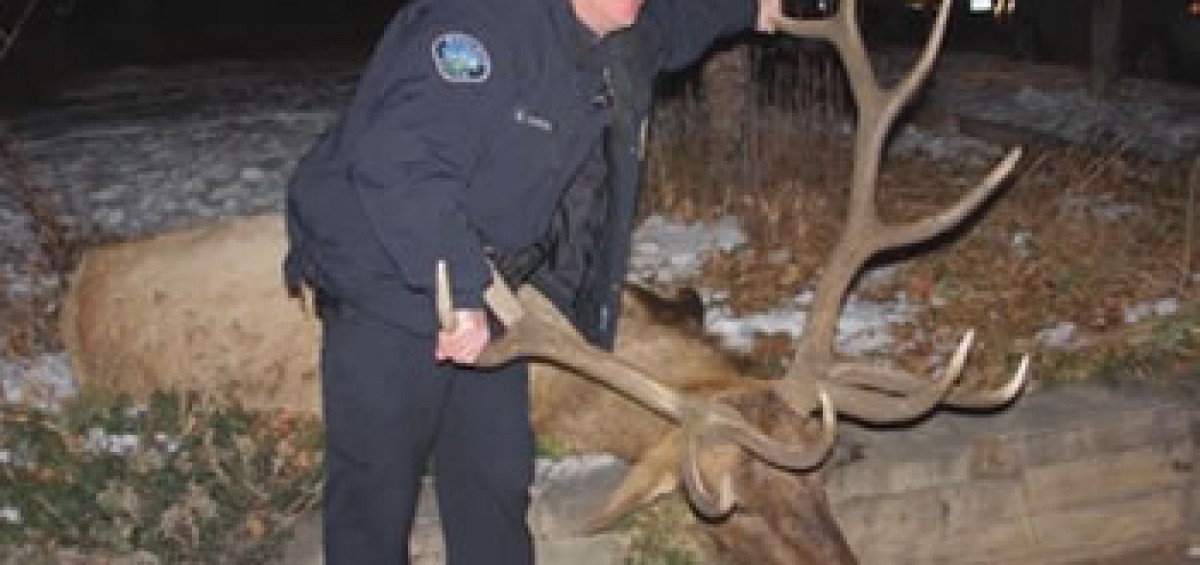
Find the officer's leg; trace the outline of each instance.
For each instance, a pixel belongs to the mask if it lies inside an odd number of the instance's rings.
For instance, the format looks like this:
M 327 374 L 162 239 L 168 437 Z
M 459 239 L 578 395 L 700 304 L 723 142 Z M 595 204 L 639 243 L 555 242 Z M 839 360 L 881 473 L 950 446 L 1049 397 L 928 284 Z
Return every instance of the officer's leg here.
M 446 541 L 448 561 L 451 565 L 527 565 L 532 563 L 532 543 L 526 522 L 532 476 L 534 443 L 528 412 L 528 379 L 525 364 L 515 364 L 498 371 L 484 372 L 461 371 L 457 374 L 443 418 L 435 452 L 435 482 Z
M 395 565 L 408 563 L 408 539 L 422 475 L 438 423 L 438 415 L 448 390 L 449 380 L 436 374 L 440 370 L 433 362 L 433 337 L 419 336 L 377 321 L 352 308 L 325 308 L 322 370 L 324 412 L 327 435 L 324 523 L 325 563 L 329 565 Z

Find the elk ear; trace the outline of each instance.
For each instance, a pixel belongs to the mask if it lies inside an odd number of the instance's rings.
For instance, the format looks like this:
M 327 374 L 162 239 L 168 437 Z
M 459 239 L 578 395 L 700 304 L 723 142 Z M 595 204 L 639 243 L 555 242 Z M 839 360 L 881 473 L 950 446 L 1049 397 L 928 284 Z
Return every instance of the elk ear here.
M 628 319 L 637 319 L 662 325 L 685 327 L 699 330 L 703 328 L 704 314 L 703 300 L 695 289 L 689 287 L 677 288 L 671 296 L 665 295 L 645 287 L 630 284 L 626 286 L 623 315 Z

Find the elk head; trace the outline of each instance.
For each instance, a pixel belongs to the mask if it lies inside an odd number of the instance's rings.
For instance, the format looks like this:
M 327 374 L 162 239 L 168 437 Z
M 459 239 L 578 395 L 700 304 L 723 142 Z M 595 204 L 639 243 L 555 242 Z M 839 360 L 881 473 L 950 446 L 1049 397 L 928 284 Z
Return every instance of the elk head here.
M 696 394 L 669 388 L 653 372 L 624 358 L 589 346 L 535 289 L 523 286 L 514 294 L 496 275 L 485 299 L 507 331 L 485 351 L 481 364 L 494 365 L 526 357 L 562 366 L 600 382 L 676 425 L 668 454 L 678 458 L 678 476 L 699 514 L 717 520 L 734 511 L 741 482 L 755 481 L 739 458 L 715 455 L 731 446 L 759 461 L 755 465 L 791 471 L 809 471 L 820 465 L 834 442 L 836 413 L 871 423 L 907 422 L 928 413 L 940 405 L 975 408 L 1004 406 L 1018 394 L 1027 376 L 1029 359 L 1024 357 L 1012 378 L 997 391 L 980 391 L 957 387 L 972 344 L 973 332 L 967 332 L 947 366 L 936 379 L 923 378 L 887 364 L 839 358 L 834 350 L 836 323 L 846 294 L 863 264 L 882 251 L 924 242 L 956 226 L 988 200 L 1015 166 L 1022 152 L 1013 148 L 978 185 L 942 212 L 912 223 L 888 226 L 879 217 L 875 206 L 880 166 L 887 133 L 929 75 L 944 37 L 952 0 L 943 0 L 935 26 L 914 68 L 894 86 L 882 87 L 870 63 L 857 22 L 855 0 L 847 0 L 830 18 L 817 20 L 777 19 L 776 30 L 799 37 L 828 40 L 844 62 L 858 111 L 848 217 L 839 240 L 821 271 L 808 321 L 786 375 L 778 380 L 745 382 L 715 393 Z M 439 306 L 449 324 L 448 281 L 440 268 Z M 618 493 L 603 516 L 607 519 L 628 508 Z M 626 494 L 625 503 L 636 497 Z

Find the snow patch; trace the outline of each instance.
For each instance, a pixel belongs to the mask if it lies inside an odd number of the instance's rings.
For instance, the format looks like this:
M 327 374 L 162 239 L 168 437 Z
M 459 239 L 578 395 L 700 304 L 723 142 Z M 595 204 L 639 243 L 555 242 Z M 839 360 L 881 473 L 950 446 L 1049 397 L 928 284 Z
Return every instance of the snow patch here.
M 724 217 L 712 222 L 679 223 L 660 216 L 652 216 L 635 231 L 630 280 L 637 282 L 680 282 L 697 275 L 705 262 L 717 253 L 733 251 L 745 245 L 747 240 L 736 217 Z M 724 345 L 736 350 L 749 351 L 757 335 L 783 333 L 795 339 L 802 334 L 808 310 L 813 298 L 812 290 L 802 291 L 792 299 L 770 310 L 735 316 L 728 304 L 730 293 L 722 289 L 699 289 L 706 305 L 705 324 L 707 332 L 720 337 Z M 894 302 L 867 301 L 851 296 L 841 312 L 837 330 L 837 349 L 851 355 L 885 351 L 896 345 L 888 326 L 910 320 L 915 308 L 901 296 Z M 863 279 L 871 283 L 880 283 L 892 279 L 900 269 L 896 266 L 886 265 L 870 270 Z M 771 257 L 781 261 L 787 258 L 787 252 L 774 252 Z
M 1151 302 L 1141 303 L 1125 307 L 1124 312 L 1124 321 L 1128 324 L 1134 324 L 1151 317 L 1163 317 L 1175 315 L 1180 311 L 1180 302 L 1178 298 L 1170 297 Z
M 1041 330 L 1036 334 L 1034 340 L 1037 344 L 1050 349 L 1062 349 L 1069 350 L 1078 347 L 1077 339 L 1078 335 L 1078 327 L 1073 322 L 1061 322 L 1052 327 Z
M 672 221 L 656 214 L 648 219 L 633 233 L 633 247 L 629 279 L 635 282 L 650 282 L 671 283 L 698 275 L 702 267 L 713 254 L 720 252 L 728 252 L 739 248 L 747 244 L 747 239 L 740 227 L 738 218 L 730 216 L 720 218 L 715 223 L 695 222 L 687 224 Z
M 0 384 L 3 388 L 4 400 L 9 403 L 26 403 L 39 408 L 48 409 L 56 409 L 65 400 L 76 395 L 77 389 L 66 354 L 62 352 L 39 355 L 31 359 L 21 359 L 11 360 L 0 358 Z

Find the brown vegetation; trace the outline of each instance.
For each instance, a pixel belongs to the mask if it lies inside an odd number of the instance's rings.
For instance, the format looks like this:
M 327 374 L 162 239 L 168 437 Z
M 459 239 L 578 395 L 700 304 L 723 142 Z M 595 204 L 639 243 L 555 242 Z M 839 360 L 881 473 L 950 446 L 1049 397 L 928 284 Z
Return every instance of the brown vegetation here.
M 61 333 L 79 381 L 131 393 L 141 398 L 163 389 L 200 390 L 216 393 L 250 408 L 284 407 L 318 415 L 317 358 L 317 329 L 313 316 L 280 294 L 280 261 L 285 249 L 282 219 L 268 215 L 160 235 L 141 241 L 96 247 L 87 252 L 76 271 L 62 309 Z

